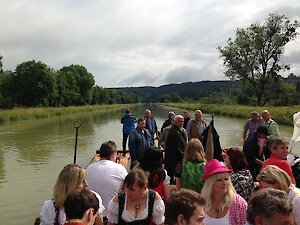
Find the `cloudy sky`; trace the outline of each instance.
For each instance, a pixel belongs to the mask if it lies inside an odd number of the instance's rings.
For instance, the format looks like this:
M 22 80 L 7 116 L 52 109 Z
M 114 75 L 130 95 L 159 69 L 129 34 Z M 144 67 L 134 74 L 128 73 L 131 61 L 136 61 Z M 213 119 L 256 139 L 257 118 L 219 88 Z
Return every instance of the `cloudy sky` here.
M 84 66 L 94 75 L 97 85 L 105 87 L 136 86 L 157 86 L 170 83 L 180 83 L 190 81 L 213 80 L 225 80 L 224 71 L 217 47 L 225 45 L 228 38 L 234 36 L 237 27 L 245 28 L 254 22 L 264 21 L 270 13 L 276 12 L 287 16 L 292 19 L 300 19 L 300 0 L 253 0 L 249 1 L 241 0 L 105 0 L 0 0 L 0 53 L 3 57 L 4 70 L 15 70 L 16 66 L 25 61 L 34 60 L 43 62 L 52 68 L 58 69 L 71 64 L 79 64 Z M 284 60 L 292 65 L 291 72 L 300 75 L 300 37 L 286 48 Z

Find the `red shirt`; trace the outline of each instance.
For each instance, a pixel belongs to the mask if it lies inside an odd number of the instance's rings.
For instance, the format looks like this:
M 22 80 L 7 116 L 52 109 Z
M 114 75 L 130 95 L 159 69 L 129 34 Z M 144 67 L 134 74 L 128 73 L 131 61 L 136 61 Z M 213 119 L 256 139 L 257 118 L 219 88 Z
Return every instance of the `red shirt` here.
M 265 161 L 262 166 L 262 169 L 269 165 L 273 165 L 277 166 L 281 169 L 285 171 L 290 177 L 292 180 L 293 181 L 295 180 L 294 177 L 291 167 L 291 166 L 287 160 L 284 160 L 278 157 L 273 154 L 271 154 L 270 158 Z

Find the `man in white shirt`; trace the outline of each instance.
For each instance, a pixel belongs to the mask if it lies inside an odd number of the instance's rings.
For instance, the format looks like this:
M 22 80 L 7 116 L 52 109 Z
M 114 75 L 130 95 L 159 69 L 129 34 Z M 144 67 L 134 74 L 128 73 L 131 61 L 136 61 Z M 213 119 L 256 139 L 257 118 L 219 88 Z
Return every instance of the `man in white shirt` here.
M 105 209 L 103 213 L 104 220 L 106 219 L 108 204 L 111 199 L 116 195 L 121 188 L 123 184 L 125 178 L 128 173 L 124 166 L 116 163 L 117 151 L 114 146 L 107 142 L 104 142 L 100 148 L 100 161 L 90 164 L 87 168 L 88 173 L 87 180 L 90 188 L 98 193 L 101 197 L 103 201 L 103 205 Z

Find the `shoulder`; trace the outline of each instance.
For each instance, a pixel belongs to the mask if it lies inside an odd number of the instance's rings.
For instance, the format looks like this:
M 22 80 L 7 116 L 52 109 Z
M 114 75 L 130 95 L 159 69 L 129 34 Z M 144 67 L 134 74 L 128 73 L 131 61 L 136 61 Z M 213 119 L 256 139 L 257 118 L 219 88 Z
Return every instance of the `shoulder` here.
M 125 177 L 128 173 L 126 169 L 123 165 L 116 163 L 116 165 L 115 165 L 117 169 L 119 174 L 122 175 L 124 175 L 124 179 Z
M 46 210 L 54 210 L 53 201 L 51 200 L 46 200 L 43 205 L 42 207 L 42 211 L 43 209 Z
M 157 201 L 161 199 L 161 197 L 155 190 L 155 196 L 154 200 Z
M 234 206 L 234 208 L 247 209 L 247 205 L 248 205 L 245 199 L 236 193 L 234 193 L 233 200 L 231 206 Z

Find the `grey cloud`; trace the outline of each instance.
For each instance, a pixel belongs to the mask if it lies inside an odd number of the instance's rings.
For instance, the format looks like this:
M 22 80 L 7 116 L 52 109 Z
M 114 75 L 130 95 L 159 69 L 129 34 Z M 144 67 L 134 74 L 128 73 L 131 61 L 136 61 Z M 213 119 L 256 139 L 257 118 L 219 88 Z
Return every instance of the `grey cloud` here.
M 208 65 L 208 67 L 204 69 L 205 68 L 194 68 L 186 66 L 182 66 L 184 67 L 179 67 L 169 71 L 165 77 L 165 82 L 168 83 L 181 83 L 190 81 L 195 82 L 195 81 L 212 80 L 216 80 L 225 79 L 225 77 L 221 74 L 216 74 L 216 71 L 211 71 L 211 70 Z
M 292 18 L 299 18 L 300 4 L 299 0 L 292 0 L 288 2 L 280 0 L 250 1 L 228 0 L 206 0 L 202 1 L 186 0 L 155 0 L 151 1 L 125 0 L 106 1 L 100 0 L 83 1 L 77 0 L 72 1 L 48 0 L 43 1 L 33 0 L 16 0 L 12 1 L 0 0 L 1 4 L 6 6 L 0 8 L 0 25 L 1 29 L 0 42 L 1 50 L 0 54 L 4 56 L 4 69 L 14 70 L 17 64 L 33 59 L 43 62 L 55 69 L 71 64 L 82 64 L 95 76 L 96 84 L 107 87 L 120 86 L 139 86 L 148 85 L 155 86 L 173 82 L 196 81 L 206 79 L 225 79 L 218 52 L 216 48 L 225 45 L 228 38 L 234 36 L 237 27 L 247 27 L 253 22 L 262 21 L 272 12 L 283 13 Z M 297 63 L 298 58 L 297 48 L 287 49 L 285 59 L 292 64 L 296 74 L 300 74 L 300 67 Z M 300 37 L 294 45 L 299 46 Z
M 148 71 L 142 71 L 137 74 L 129 77 L 125 79 L 123 79 L 119 82 L 119 86 L 158 86 L 159 83 L 160 85 L 160 80 L 159 75 L 155 75 Z

